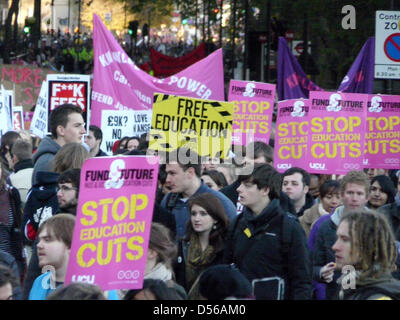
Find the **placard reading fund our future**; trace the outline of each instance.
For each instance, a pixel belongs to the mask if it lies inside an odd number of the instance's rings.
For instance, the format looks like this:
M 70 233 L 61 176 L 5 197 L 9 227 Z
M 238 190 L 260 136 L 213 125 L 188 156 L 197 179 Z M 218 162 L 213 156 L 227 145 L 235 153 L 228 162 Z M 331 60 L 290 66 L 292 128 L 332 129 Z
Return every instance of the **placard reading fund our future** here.
M 86 282 L 98 285 L 102 290 L 125 289 L 136 289 L 142 287 L 147 257 L 147 253 L 157 182 L 159 161 L 158 157 L 130 156 L 122 157 L 92 158 L 86 161 L 82 167 L 78 208 L 65 285 L 74 282 Z

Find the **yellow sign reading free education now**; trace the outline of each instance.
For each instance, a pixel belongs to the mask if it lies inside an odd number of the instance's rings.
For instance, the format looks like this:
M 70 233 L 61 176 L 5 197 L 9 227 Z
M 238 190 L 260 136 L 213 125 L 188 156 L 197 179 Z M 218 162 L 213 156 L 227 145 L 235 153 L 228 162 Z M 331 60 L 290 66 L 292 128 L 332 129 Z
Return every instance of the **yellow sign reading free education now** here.
M 175 149 L 182 147 L 190 148 L 195 151 L 201 156 L 205 156 L 225 158 L 228 154 L 231 144 L 233 113 L 234 105 L 228 102 L 199 99 L 155 93 L 153 107 L 152 124 L 150 134 L 149 149 L 165 152 L 169 152 Z

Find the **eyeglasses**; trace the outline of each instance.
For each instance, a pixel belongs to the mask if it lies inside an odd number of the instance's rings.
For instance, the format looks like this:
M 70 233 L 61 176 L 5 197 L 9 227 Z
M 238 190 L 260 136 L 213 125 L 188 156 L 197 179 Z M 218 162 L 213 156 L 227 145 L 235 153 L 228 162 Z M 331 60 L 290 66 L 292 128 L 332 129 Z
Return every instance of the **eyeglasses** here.
M 56 192 L 62 191 L 63 193 L 66 192 L 73 190 L 77 190 L 78 189 L 74 187 L 70 187 L 63 185 L 61 186 L 57 186 L 56 188 Z

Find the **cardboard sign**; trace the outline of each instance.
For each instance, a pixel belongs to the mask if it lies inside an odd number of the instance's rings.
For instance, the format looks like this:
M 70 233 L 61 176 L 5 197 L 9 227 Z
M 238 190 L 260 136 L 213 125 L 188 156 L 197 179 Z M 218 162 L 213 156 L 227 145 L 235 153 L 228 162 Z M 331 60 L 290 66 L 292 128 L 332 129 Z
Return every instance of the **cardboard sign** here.
M 14 95 L 13 91 L 7 90 L 5 90 L 3 86 L 1 86 L 0 107 L 0 137 L 5 133 L 13 130 L 13 111 Z
M 66 103 L 75 105 L 79 107 L 83 110 L 83 117 L 87 127 L 85 131 L 88 131 L 88 126 L 90 118 L 90 75 L 68 75 L 53 74 L 47 75 L 48 91 L 48 114 L 58 106 Z
M 309 127 L 308 115 L 310 107 L 310 101 L 307 99 L 292 99 L 279 102 L 278 107 L 275 138 L 274 155 L 274 165 L 277 171 L 281 173 L 292 167 L 299 167 L 307 170 L 308 168 L 306 158 L 307 154 L 308 134 L 308 125 Z
M 186 147 L 195 151 L 201 156 L 209 156 L 213 158 L 225 158 L 228 154 L 231 145 L 233 112 L 233 104 L 228 102 L 214 101 L 161 94 L 155 94 L 153 108 L 152 124 L 150 134 L 149 149 L 164 152 L 168 152 L 181 147 Z
M 35 135 L 43 139 L 47 133 L 48 123 L 48 110 L 47 89 L 48 91 L 47 85 L 47 81 L 43 81 L 39 96 L 36 105 L 32 120 L 30 126 L 30 131 Z
M 228 101 L 234 103 L 233 130 L 232 140 L 234 144 L 245 145 L 253 141 L 261 141 L 269 145 L 269 141 L 271 130 L 271 125 L 274 106 L 275 92 L 275 85 L 266 83 L 253 82 L 245 81 L 231 80 L 228 98 Z M 245 137 L 251 131 L 254 136 L 252 140 Z
M 345 174 L 351 170 L 360 170 L 363 168 L 364 138 L 367 101 L 368 95 L 347 93 L 331 92 L 311 91 L 310 94 L 311 107 L 309 115 L 308 144 L 307 151 L 308 170 L 310 173 L 333 174 Z
M 158 169 L 159 165 L 157 157 L 124 156 L 119 157 L 90 158 L 83 164 L 81 172 L 79 201 L 68 267 L 65 280 L 65 285 L 74 282 L 86 282 L 98 285 L 102 290 L 125 289 L 136 289 L 142 287 L 147 257 L 147 252 L 157 184 Z
M 364 166 L 366 168 L 399 169 L 400 165 L 400 96 L 390 95 L 369 95 L 368 100 L 368 104 L 365 143 Z

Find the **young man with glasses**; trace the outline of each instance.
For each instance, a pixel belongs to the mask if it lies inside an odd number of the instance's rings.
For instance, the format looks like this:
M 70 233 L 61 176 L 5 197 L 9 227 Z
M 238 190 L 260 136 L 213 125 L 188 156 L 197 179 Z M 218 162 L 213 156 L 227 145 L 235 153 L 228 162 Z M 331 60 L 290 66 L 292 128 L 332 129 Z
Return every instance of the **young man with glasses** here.
M 80 176 L 80 169 L 71 169 L 64 172 L 60 175 L 58 179 L 57 196 L 59 207 L 60 212 L 66 213 L 70 213 L 76 216 L 76 212 L 78 201 L 79 190 Z

